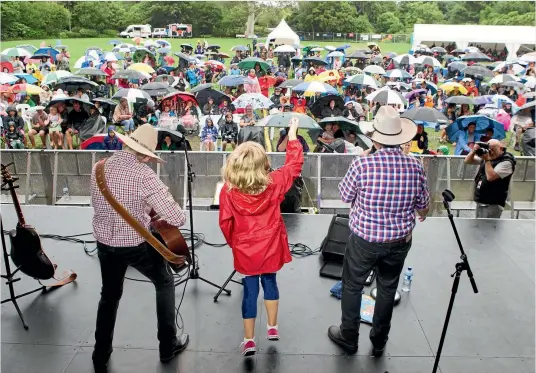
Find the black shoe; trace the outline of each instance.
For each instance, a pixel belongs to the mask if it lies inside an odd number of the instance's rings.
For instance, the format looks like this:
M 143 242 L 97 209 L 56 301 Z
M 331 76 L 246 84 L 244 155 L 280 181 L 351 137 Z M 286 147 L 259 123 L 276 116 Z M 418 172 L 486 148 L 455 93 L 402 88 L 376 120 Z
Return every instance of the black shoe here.
M 341 331 L 339 326 L 330 326 L 328 330 L 328 335 L 331 340 L 338 345 L 344 349 L 347 353 L 353 354 L 357 352 L 358 347 L 357 342 L 357 338 L 352 339 L 352 340 L 344 338 Z
M 382 356 L 384 352 L 385 348 L 385 344 L 381 349 L 379 348 L 375 348 L 373 345 L 372 352 L 371 356 L 373 357 L 377 357 L 378 358 Z
M 177 339 L 176 343 L 170 352 L 168 352 L 164 353 L 160 352 L 160 360 L 162 363 L 166 363 L 170 361 L 177 355 L 184 350 L 185 350 L 189 342 L 189 335 L 185 333 L 182 333 Z

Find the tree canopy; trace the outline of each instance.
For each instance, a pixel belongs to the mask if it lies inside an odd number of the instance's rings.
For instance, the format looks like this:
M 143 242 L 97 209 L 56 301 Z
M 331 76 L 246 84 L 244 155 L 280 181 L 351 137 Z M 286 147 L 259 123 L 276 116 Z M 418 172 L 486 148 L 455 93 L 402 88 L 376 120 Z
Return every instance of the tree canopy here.
M 309 2 L 276 0 L 270 1 L 213 2 L 197 1 L 171 1 L 91 2 L 62 1 L 56 2 L 35 2 L 1 1 L 0 6 L 2 21 L 0 28 L 2 40 L 56 37 L 84 37 L 113 36 L 130 24 L 150 24 L 154 27 L 164 27 L 171 23 L 192 23 L 194 35 L 229 36 L 245 33 L 246 24 L 252 16 L 255 21 L 255 34 L 267 34 L 267 29 L 276 26 L 283 17 L 295 31 L 311 32 L 362 33 L 412 33 L 414 23 L 473 24 L 498 25 L 535 25 L 535 1 L 479 2 L 437 2 L 425 1 L 417 2 L 361 1 L 357 2 L 333 1 Z

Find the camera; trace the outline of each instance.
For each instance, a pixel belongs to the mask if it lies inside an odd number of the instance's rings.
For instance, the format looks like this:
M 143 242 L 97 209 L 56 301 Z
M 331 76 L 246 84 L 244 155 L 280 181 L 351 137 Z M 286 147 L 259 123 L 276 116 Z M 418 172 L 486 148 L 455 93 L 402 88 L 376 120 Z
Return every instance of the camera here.
M 476 150 L 475 154 L 480 157 L 488 153 L 489 153 L 489 144 L 485 142 L 482 142 L 478 141 L 474 143 L 479 146 L 479 149 Z

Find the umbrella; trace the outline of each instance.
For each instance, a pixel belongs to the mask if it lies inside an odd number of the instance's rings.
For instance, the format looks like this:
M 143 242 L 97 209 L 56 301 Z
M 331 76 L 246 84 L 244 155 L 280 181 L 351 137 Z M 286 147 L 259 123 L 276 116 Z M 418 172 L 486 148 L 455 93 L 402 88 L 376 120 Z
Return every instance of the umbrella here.
M 139 99 L 144 99 L 151 100 L 151 96 L 146 92 L 139 89 L 128 88 L 126 89 L 121 89 L 117 92 L 116 92 L 112 98 L 113 99 L 119 99 L 124 97 L 130 102 L 136 102 L 138 98 Z
M 335 95 L 329 95 L 318 98 L 311 107 L 311 113 L 316 117 L 321 117 L 322 110 L 327 107 L 332 100 L 335 101 L 335 107 L 339 108 L 341 111 L 345 108 L 345 104 L 343 99 L 339 96 Z
M 219 80 L 217 84 L 220 86 L 226 86 L 233 87 L 241 85 L 247 83 L 252 84 L 253 82 L 252 80 L 246 77 L 239 75 L 228 75 Z
M 115 62 L 124 58 L 120 56 L 120 55 L 113 52 L 106 52 L 104 55 L 103 60 L 107 62 Z
M 187 43 L 182 43 L 184 44 L 180 44 L 180 47 L 184 49 L 188 49 L 193 50 L 193 49 L 192 45 Z
M 206 89 L 212 88 L 213 84 L 209 83 L 204 83 L 206 84 L 201 84 L 197 86 L 190 90 L 191 93 L 196 93 L 202 91 Z
M 220 70 L 225 69 L 225 65 L 222 63 L 218 61 L 212 60 L 210 60 L 205 62 L 205 65 L 209 65 L 214 67 Z
M 228 100 L 226 101 L 231 102 L 231 98 L 222 92 L 221 91 L 210 88 L 199 91 L 195 94 L 195 95 L 200 107 L 203 107 L 208 101 L 209 97 L 212 97 L 216 105 L 220 104 L 223 100 Z
M 415 107 L 411 109 L 404 112 L 401 117 L 409 119 L 415 121 L 421 121 L 431 123 L 448 123 L 448 118 L 444 114 L 437 110 L 432 108 L 424 107 Z
M 426 65 L 436 67 L 442 67 L 442 65 L 436 58 L 428 56 L 421 56 L 417 58 L 417 63 L 421 64 L 422 65 Z
M 19 77 L 16 76 L 8 73 L 2 72 L 0 72 L 0 84 L 12 84 L 19 80 Z
M 55 85 L 55 89 L 61 89 L 64 91 L 71 91 L 76 90 L 79 88 L 86 90 L 90 89 L 94 87 L 98 87 L 98 84 L 86 78 L 79 76 L 72 75 L 70 76 L 64 77 L 57 81 Z
M 44 79 L 42 83 L 45 84 L 50 85 L 58 81 L 63 78 L 71 76 L 73 76 L 74 75 L 70 72 L 62 70 L 57 70 L 59 71 L 53 71 L 48 74 L 47 75 Z
M 88 67 L 90 68 L 85 68 L 81 69 L 76 72 L 75 71 L 75 75 L 89 76 L 106 76 L 108 75 L 101 70 L 93 67 Z
M 168 41 L 161 39 L 155 41 L 155 44 L 157 44 L 163 47 L 170 48 L 171 48 L 171 44 Z
M 475 76 L 479 75 L 483 77 L 492 77 L 494 76 L 493 72 L 488 69 L 484 67 L 478 66 L 476 66 L 472 65 L 474 66 L 469 66 L 462 69 L 461 72 L 462 72 L 466 75 L 470 75 Z
M 386 73 L 384 69 L 382 67 L 375 65 L 368 65 L 370 66 L 366 66 L 363 70 L 363 72 L 373 74 L 377 74 L 381 75 Z
M 399 64 L 402 65 L 413 65 L 417 63 L 418 62 L 416 58 L 412 55 L 406 54 L 402 54 L 392 59 L 395 61 Z
M 445 49 L 441 47 L 435 47 L 431 48 L 432 52 L 443 54 L 447 53 L 446 49 Z
M 39 80 L 32 75 L 31 74 L 23 73 L 14 73 L 13 75 L 17 77 L 19 79 L 25 79 L 27 84 L 34 84 L 38 82 Z
M 520 88 L 524 87 L 523 83 L 514 81 L 509 81 L 507 82 L 501 83 L 502 86 L 509 87 L 515 87 Z
M 148 93 L 151 97 L 164 96 L 170 93 L 170 88 L 169 84 L 160 82 L 150 82 L 140 87 L 140 89 Z
M 283 89 L 284 88 L 292 88 L 304 82 L 302 81 L 304 80 L 294 79 L 289 79 L 291 80 L 286 80 L 277 86 L 278 87 Z
M 448 93 L 456 88 L 463 94 L 467 94 L 468 92 L 466 88 L 462 85 L 458 83 L 454 82 L 450 82 L 442 85 L 439 87 L 444 91 Z
M 9 88 L 9 91 L 13 93 L 23 93 L 29 95 L 37 95 L 45 91 L 36 85 L 28 84 L 15 84 Z
M 360 74 L 364 72 L 360 69 L 356 67 L 355 67 L 352 66 L 341 69 L 346 73 L 354 74 Z
M 39 49 L 30 44 L 22 44 L 15 47 L 19 48 L 23 48 L 26 49 L 32 53 Z
M 467 67 L 467 64 L 463 62 L 452 62 L 447 65 L 451 70 L 456 71 L 461 71 Z
M 295 53 L 296 51 L 293 46 L 287 45 L 281 45 L 279 46 L 272 51 L 275 53 Z
M 345 79 L 345 83 L 362 85 L 376 87 L 376 88 L 381 86 L 381 83 L 379 82 L 375 79 L 368 75 L 364 74 L 358 74 Z
M 132 70 L 145 73 L 150 74 L 154 73 L 155 71 L 152 67 L 144 63 L 136 63 L 131 65 L 126 69 L 128 70 Z
M 404 95 L 408 101 L 412 101 L 416 96 L 420 96 L 421 94 L 426 93 L 426 89 L 417 89 L 407 93 Z
M 328 51 L 334 51 L 337 49 L 333 46 L 329 45 L 325 46 L 324 45 L 324 49 L 326 49 Z
M 465 61 L 484 61 L 486 62 L 491 61 L 491 58 L 490 58 L 486 55 L 480 52 L 475 52 L 471 53 L 468 53 L 462 56 L 461 59 Z
M 74 101 L 81 103 L 84 107 L 86 111 L 88 111 L 90 107 L 94 106 L 94 103 L 86 101 L 83 100 L 77 97 L 71 97 L 64 95 L 60 96 L 53 97 L 51 101 L 47 104 L 46 109 L 50 108 L 50 107 L 59 103 L 63 103 L 67 106 L 72 106 Z
M 147 78 L 147 77 L 144 73 L 134 70 L 130 70 L 126 69 L 128 70 L 120 70 L 115 73 L 112 77 L 112 79 L 118 79 L 137 80 L 142 80 Z
M 121 43 L 121 41 L 114 39 L 115 40 L 111 40 L 107 43 L 109 44 L 114 45 L 116 45 Z
M 334 52 L 330 52 L 327 56 L 328 58 L 339 57 L 343 57 L 345 54 L 343 52 L 339 51 L 332 51 Z
M 104 146 L 104 140 L 107 135 L 107 133 L 105 134 L 96 134 L 94 135 L 90 138 L 84 141 L 80 144 L 80 149 L 85 150 L 106 150 Z M 118 138 L 119 142 L 122 143 L 122 140 Z
M 233 47 L 232 46 L 231 51 L 247 51 L 249 50 L 246 46 L 242 45 L 238 45 Z
M 346 57 L 348 59 L 368 59 L 368 56 L 364 53 L 358 50 L 359 51 L 356 51 Z
M 293 88 L 294 91 L 300 92 L 304 92 L 304 96 L 312 96 L 318 92 L 323 93 L 334 94 L 338 94 L 337 90 L 331 86 L 325 83 L 317 81 L 313 81 L 311 82 L 305 82 L 298 85 Z
M 165 101 L 171 99 L 176 99 L 180 100 L 184 102 L 192 102 L 195 106 L 199 106 L 199 103 L 194 95 L 188 92 L 183 92 L 177 91 L 172 93 L 171 93 L 163 97 L 162 100 L 161 104 Z
M 527 88 L 534 89 L 536 86 L 536 78 L 532 76 L 524 76 L 521 78 Z
M 28 50 L 24 48 L 15 47 L 13 48 L 8 48 L 2 51 L 1 54 L 11 57 L 28 57 L 32 56 L 33 53 Z
M 324 51 L 324 48 L 320 47 L 317 47 L 310 49 L 310 51 L 315 52 L 320 52 Z
M 352 131 L 357 133 L 362 134 L 361 130 L 358 123 L 347 118 L 340 116 L 335 117 L 328 117 L 324 118 L 318 122 L 320 126 L 324 128 L 326 124 L 337 124 L 341 130 L 346 131 Z
M 47 57 L 51 57 L 55 62 L 57 54 L 61 53 L 54 48 L 46 47 L 45 48 L 41 48 L 35 51 L 33 56 L 31 58 L 33 59 L 40 58 L 44 56 Z
M 474 102 L 472 98 L 465 96 L 453 96 L 448 98 L 444 101 L 447 103 L 458 104 L 463 104 L 474 105 Z M 440 88 L 444 89 L 443 86 Z
M 210 45 L 205 49 L 210 50 L 217 50 L 221 48 L 219 45 Z
M 528 108 L 535 107 L 536 105 L 536 101 L 533 100 L 533 101 L 528 102 L 523 105 L 520 108 L 519 106 L 519 110 L 522 110 Z
M 216 52 L 216 56 L 224 59 L 226 58 L 230 58 L 231 57 L 227 54 L 222 52 L 218 52 L 217 54 Z
M 158 135 L 158 144 L 161 144 L 166 136 L 169 135 L 171 138 L 172 142 L 177 143 L 182 141 L 184 137 L 184 135 L 180 132 L 164 128 L 156 128 Z
M 259 93 L 247 93 L 240 95 L 233 103 L 234 108 L 245 108 L 250 104 L 254 110 L 261 109 L 267 109 L 273 106 L 274 104 L 270 99 Z
M 76 60 L 76 61 L 73 67 L 79 69 L 83 68 L 85 66 L 83 65 L 87 65 L 90 61 L 96 61 L 97 59 L 92 56 L 83 56 Z
M 270 67 L 265 61 L 259 58 L 253 57 L 248 57 L 240 62 L 238 65 L 239 69 L 245 70 L 254 69 L 255 65 L 259 64 L 261 69 L 265 71 L 269 71 Z
M 526 98 L 536 98 L 536 92 L 527 92 L 529 93 L 525 93 L 523 96 Z
M 399 92 L 387 88 L 383 88 L 366 96 L 367 100 L 384 105 L 388 104 L 401 105 L 407 105 L 407 100 Z
M 536 62 L 536 52 L 532 52 L 525 54 L 520 57 L 519 59 L 523 61 L 532 62 Z
M 388 70 L 384 75 L 384 77 L 389 78 L 409 79 L 413 78 L 412 77 L 411 74 L 410 74 L 404 70 L 398 69 Z
M 157 49 L 157 53 L 164 54 L 166 54 L 170 52 L 171 50 L 170 48 L 166 48 L 165 47 Z
M 290 119 L 294 118 L 298 118 L 299 122 L 298 128 L 315 129 L 321 129 L 314 119 L 306 115 L 297 113 L 289 112 L 283 112 L 270 115 L 262 119 L 258 122 L 256 126 L 276 127 L 283 128 L 289 127 Z
M 446 133 L 448 137 L 451 141 L 455 141 L 459 136 L 461 132 L 465 131 L 468 125 L 473 122 L 476 123 L 475 135 L 480 135 L 484 134 L 487 129 L 493 129 L 493 138 L 499 140 L 505 139 L 505 134 L 504 125 L 496 120 L 495 120 L 483 115 L 471 115 L 469 116 L 462 116 L 458 118 L 452 123 L 446 127 Z
M 314 57 L 306 57 L 304 60 L 305 62 L 310 63 L 317 65 L 321 65 L 323 66 L 327 65 L 327 62 L 321 59 L 322 58 Z
M 488 82 L 490 83 L 488 84 L 502 84 L 508 82 L 518 82 L 521 80 L 520 79 L 512 75 L 506 74 L 501 74 L 496 76 Z

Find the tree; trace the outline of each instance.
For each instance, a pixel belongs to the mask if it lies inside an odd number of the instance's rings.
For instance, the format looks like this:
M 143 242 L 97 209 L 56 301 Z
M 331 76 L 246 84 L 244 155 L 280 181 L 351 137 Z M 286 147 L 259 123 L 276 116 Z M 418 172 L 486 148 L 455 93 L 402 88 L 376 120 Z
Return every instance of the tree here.
M 405 26 L 404 28 L 396 31 L 390 31 L 396 33 L 401 33 L 405 31 L 403 30 L 412 32 L 415 24 L 440 24 L 445 22 L 444 17 L 436 2 L 402 2 L 399 6 L 398 14 L 400 14 L 400 19 Z
M 361 15 L 357 17 L 355 28 L 356 26 L 355 32 L 362 33 L 370 33 L 374 31 L 374 29 L 367 16 L 368 15 Z
M 390 12 L 382 13 L 378 18 L 377 23 L 377 27 L 374 31 L 381 33 L 390 33 L 388 34 L 396 33 L 400 33 L 400 31 L 404 29 L 404 26 L 398 17 L 394 13 Z
M 327 32 L 355 32 L 358 25 L 357 21 L 358 15 L 355 6 L 347 2 L 338 2 L 327 1 L 323 2 L 309 2 L 299 3 L 298 12 L 293 19 L 293 24 L 294 28 L 300 31 Z

